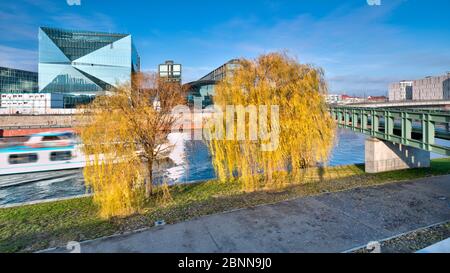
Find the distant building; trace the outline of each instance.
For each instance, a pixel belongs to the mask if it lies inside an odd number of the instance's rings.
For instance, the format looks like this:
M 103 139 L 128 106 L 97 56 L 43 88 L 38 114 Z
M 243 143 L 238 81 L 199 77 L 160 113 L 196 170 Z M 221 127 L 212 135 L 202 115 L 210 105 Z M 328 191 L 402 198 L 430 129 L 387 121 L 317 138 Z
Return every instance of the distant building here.
M 181 83 L 182 75 L 182 68 L 181 64 L 176 64 L 172 61 L 167 61 L 163 64 L 160 64 L 158 70 L 159 76 L 169 82 L 176 82 Z
M 389 101 L 397 101 L 414 100 L 418 101 L 423 100 L 437 100 L 450 99 L 450 72 L 444 75 L 432 77 L 431 76 L 421 79 L 414 80 L 410 81 L 402 81 L 395 83 L 391 83 L 389 86 Z
M 337 104 L 341 102 L 342 100 L 342 95 L 334 94 L 327 94 L 325 97 L 326 102 L 329 104 Z
M 399 81 L 401 82 L 391 83 L 389 86 L 388 97 L 389 95 L 389 101 L 397 101 L 412 100 L 412 97 L 413 81 Z
M 39 92 L 44 93 L 62 93 L 68 95 L 95 95 L 104 91 L 109 90 L 119 84 L 131 81 L 131 73 L 136 72 L 140 70 L 140 61 L 139 56 L 133 44 L 131 35 L 127 34 L 96 32 L 89 31 L 67 30 L 55 28 L 39 27 Z
M 38 91 L 38 73 L 22 70 L 10 68 L 0 67 L 0 93 L 32 93 Z
M 388 100 L 386 96 L 368 96 L 367 99 L 368 102 L 386 102 Z
M 195 98 L 201 99 L 204 107 L 213 104 L 213 99 L 215 86 L 218 82 L 222 80 L 227 76 L 231 75 L 235 69 L 239 66 L 239 59 L 233 59 L 215 69 L 203 77 L 196 81 L 185 84 L 188 86 L 188 94 L 187 98 L 188 104 L 193 105 Z
M 0 114 L 39 114 L 46 113 L 47 110 L 52 109 L 64 108 L 64 95 L 56 93 L 21 93 L 19 94 L 12 93 L 8 94 L 0 94 Z
M 368 96 L 367 98 L 354 96 L 350 96 L 345 94 L 339 95 L 329 94 L 331 95 L 327 95 L 326 99 L 327 103 L 332 104 L 338 104 L 342 105 L 349 104 L 361 103 L 372 102 L 384 102 L 388 99 L 384 96 Z
M 450 72 L 445 75 L 430 77 L 430 76 L 423 79 L 413 80 L 413 89 L 412 100 L 437 100 L 450 99 Z
M 358 103 L 362 103 L 366 101 L 366 99 L 361 97 L 351 96 L 344 94 L 342 96 L 341 94 L 341 99 L 340 104 L 345 104 Z

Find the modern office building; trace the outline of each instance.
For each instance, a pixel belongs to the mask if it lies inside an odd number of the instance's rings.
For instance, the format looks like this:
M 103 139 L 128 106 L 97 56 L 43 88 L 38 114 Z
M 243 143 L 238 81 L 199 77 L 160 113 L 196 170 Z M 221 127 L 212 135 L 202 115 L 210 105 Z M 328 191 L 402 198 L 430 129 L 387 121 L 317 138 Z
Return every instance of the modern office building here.
M 215 69 L 203 77 L 198 80 L 199 81 L 219 81 L 223 79 L 228 75 L 234 71 L 239 65 L 239 59 L 233 59 Z
M 193 106 L 194 104 L 194 100 L 195 98 L 199 99 L 202 103 L 202 108 L 204 108 L 209 105 L 213 105 L 213 99 L 215 86 L 217 83 L 217 81 L 207 80 L 201 80 L 203 81 L 198 80 L 198 81 L 191 82 L 187 84 L 187 101 L 188 105 Z
M 130 82 L 131 78 L 131 73 L 140 71 L 140 61 L 139 56 L 133 44 L 131 35 L 127 34 L 110 33 L 57 29 L 57 28 L 39 27 L 39 93 L 60 93 L 73 96 L 93 96 L 115 87 L 119 84 Z
M 409 81 L 404 81 L 393 83 L 389 85 L 389 101 L 396 101 L 413 100 L 417 101 L 432 100 L 446 100 L 450 99 L 450 71 L 444 75 L 434 77 L 430 76 L 420 79 Z
M 176 82 L 181 83 L 182 75 L 182 68 L 181 64 L 175 64 L 173 61 L 169 60 L 164 63 L 165 64 L 160 64 L 158 68 L 159 77 L 166 80 L 168 82 Z
M 186 84 L 188 87 L 188 91 L 187 100 L 188 104 L 192 106 L 194 102 L 194 97 L 202 100 L 203 107 L 213 104 L 213 99 L 215 86 L 218 82 L 222 80 L 227 76 L 231 75 L 235 69 L 239 66 L 239 59 L 233 59 L 215 69 L 203 77 L 196 81 L 191 82 Z
M 38 73 L 16 69 L 0 67 L 0 93 L 4 94 L 7 93 L 32 93 L 38 91 Z
M 412 91 L 413 81 L 399 81 L 401 82 L 391 83 L 389 86 L 388 96 L 390 101 L 397 101 L 412 100 Z

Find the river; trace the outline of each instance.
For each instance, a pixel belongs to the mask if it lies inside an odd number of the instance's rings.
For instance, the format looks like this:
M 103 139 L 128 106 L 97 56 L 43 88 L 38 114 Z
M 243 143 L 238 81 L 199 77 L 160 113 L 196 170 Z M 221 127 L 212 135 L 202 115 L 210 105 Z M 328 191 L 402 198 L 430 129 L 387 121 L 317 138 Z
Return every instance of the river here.
M 67 170 L 46 173 L 0 176 L 0 179 L 19 179 L 34 181 L 26 184 L 0 189 L 0 205 L 33 201 L 45 199 L 74 196 L 86 193 L 82 172 L 81 170 Z M 186 135 L 178 134 L 169 136 L 169 140 L 176 145 L 169 156 L 173 164 L 162 170 L 159 176 L 172 183 L 186 183 L 214 178 L 215 174 L 207 146 L 201 141 L 194 141 L 186 140 Z M 346 130 L 339 129 L 333 150 L 328 165 L 330 166 L 354 164 L 364 162 L 364 145 L 365 135 Z M 39 177 L 38 182 L 34 178 Z M 437 157 L 437 155 L 432 155 L 432 157 Z

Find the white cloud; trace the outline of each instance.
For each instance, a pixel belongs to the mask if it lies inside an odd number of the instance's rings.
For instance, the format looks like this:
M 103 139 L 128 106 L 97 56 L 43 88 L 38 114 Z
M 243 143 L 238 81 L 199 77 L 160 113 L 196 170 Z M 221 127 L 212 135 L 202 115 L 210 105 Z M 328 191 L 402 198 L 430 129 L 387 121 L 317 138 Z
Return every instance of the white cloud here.
M 52 1 L 43 0 L 39 1 L 31 0 L 24 0 L 25 3 L 5 2 L 0 3 L 0 65 L 10 67 L 21 69 L 36 71 L 38 64 L 38 27 L 44 25 L 70 28 L 86 30 L 115 31 L 116 27 L 113 20 L 109 16 L 96 12 L 86 16 L 74 13 L 62 12 L 62 9 Z M 34 15 L 38 13 L 45 17 L 45 21 Z M 51 16 L 48 14 L 59 14 Z
M 342 80 L 330 82 L 330 88 L 356 89 L 364 85 L 365 89 L 375 90 L 382 94 L 387 87 L 385 77 L 391 73 L 383 64 L 395 60 L 392 55 L 404 53 L 404 48 L 411 48 L 411 37 L 405 37 L 403 29 L 384 23 L 386 19 L 401 5 L 402 1 L 396 1 L 379 8 L 373 8 L 362 3 L 360 8 L 349 7 L 344 5 L 324 16 L 314 16 L 307 14 L 300 14 L 292 18 L 286 18 L 269 25 L 261 18 L 250 17 L 245 19 L 233 18 L 228 21 L 205 30 L 201 35 L 202 39 L 193 37 L 190 42 L 208 51 L 215 51 L 228 56 L 233 55 L 237 57 L 243 56 L 251 58 L 263 53 L 286 50 L 304 63 L 311 63 L 323 67 L 328 76 L 342 76 Z M 356 83 L 354 79 L 369 80 L 369 76 L 376 74 L 379 78 L 362 83 Z
M 13 68 L 33 71 L 37 71 L 38 58 L 38 54 L 36 51 L 16 48 L 4 46 L 0 45 L 0 66 L 8 67 Z

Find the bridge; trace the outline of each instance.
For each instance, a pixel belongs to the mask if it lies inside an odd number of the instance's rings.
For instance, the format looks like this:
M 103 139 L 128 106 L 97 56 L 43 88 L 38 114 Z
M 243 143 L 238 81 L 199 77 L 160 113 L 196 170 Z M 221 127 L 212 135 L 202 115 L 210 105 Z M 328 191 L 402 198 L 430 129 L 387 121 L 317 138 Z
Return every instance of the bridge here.
M 399 101 L 377 102 L 372 102 L 356 103 L 348 104 L 348 106 L 355 107 L 380 108 L 433 108 L 437 108 L 445 110 L 450 110 L 450 100 L 437 100 L 421 101 L 417 101 L 409 100 L 407 101 Z
M 338 127 L 352 130 L 356 132 L 365 134 L 369 136 L 365 144 L 365 160 L 367 172 L 377 172 L 414 167 L 425 167 L 429 166 L 430 158 L 430 152 L 446 156 L 450 156 L 450 147 L 436 144 L 436 139 L 450 140 L 450 111 L 423 109 L 399 108 L 380 108 L 345 106 L 330 106 L 330 111 L 331 115 L 337 123 Z

